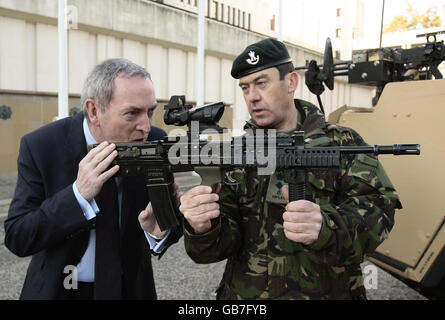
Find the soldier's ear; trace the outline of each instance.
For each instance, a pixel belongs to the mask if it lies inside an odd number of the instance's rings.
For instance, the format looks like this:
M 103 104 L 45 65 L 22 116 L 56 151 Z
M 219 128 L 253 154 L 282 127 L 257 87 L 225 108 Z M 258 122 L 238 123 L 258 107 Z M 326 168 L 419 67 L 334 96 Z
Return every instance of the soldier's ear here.
M 299 78 L 298 73 L 294 71 L 288 74 L 288 87 L 289 93 L 294 93 L 298 86 Z

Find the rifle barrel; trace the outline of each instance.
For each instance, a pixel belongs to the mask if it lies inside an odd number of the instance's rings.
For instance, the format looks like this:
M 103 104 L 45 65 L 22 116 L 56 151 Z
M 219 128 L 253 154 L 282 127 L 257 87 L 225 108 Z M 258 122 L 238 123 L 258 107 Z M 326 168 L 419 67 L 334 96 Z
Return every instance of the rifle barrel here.
M 345 146 L 339 147 L 341 152 L 350 154 L 367 153 L 372 153 L 375 155 L 383 154 L 404 155 L 420 155 L 420 144 L 395 144 L 393 145 L 385 145 L 363 146 Z

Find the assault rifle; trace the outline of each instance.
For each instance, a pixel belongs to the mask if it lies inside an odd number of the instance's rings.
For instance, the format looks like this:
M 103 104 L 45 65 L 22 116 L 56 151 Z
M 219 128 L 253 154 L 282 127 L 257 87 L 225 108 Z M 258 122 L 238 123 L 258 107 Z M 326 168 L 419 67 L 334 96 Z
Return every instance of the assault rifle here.
M 224 111 L 224 105 L 220 103 L 212 104 L 197 108 L 185 104 L 185 96 L 173 96 L 165 107 L 164 121 L 168 124 L 187 125 L 189 131 L 184 136 L 166 137 L 161 140 L 141 143 L 116 143 L 118 155 L 111 165 L 119 165 L 121 170 L 116 174 L 123 177 L 132 176 L 142 176 L 146 178 L 148 191 L 156 219 L 162 231 L 179 225 L 180 215 L 173 193 L 174 172 L 195 171 L 202 177 L 202 185 L 214 186 L 221 182 L 235 185 L 235 180 L 230 176 L 230 172 L 237 168 L 256 169 L 260 175 L 272 175 L 276 170 L 283 172 L 284 181 L 289 184 L 290 201 L 305 199 L 306 170 L 340 168 L 342 155 L 364 153 L 371 154 L 416 155 L 420 154 L 420 146 L 416 144 L 408 144 L 359 146 L 307 147 L 304 140 L 304 132 L 298 131 L 288 137 L 277 137 L 274 130 L 249 132 L 245 135 L 225 141 L 215 141 L 202 138 L 202 134 L 211 134 L 223 130 L 216 125 Z M 205 124 L 205 129 L 201 131 L 202 127 L 201 119 Z

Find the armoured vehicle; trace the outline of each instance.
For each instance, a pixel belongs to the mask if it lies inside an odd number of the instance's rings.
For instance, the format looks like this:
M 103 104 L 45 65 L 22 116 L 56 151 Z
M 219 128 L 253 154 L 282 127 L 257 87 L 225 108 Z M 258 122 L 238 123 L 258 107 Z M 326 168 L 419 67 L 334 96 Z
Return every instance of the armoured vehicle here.
M 400 196 L 403 209 L 396 211 L 395 224 L 388 238 L 369 259 L 369 260 L 430 299 L 445 299 L 445 211 L 443 202 L 445 195 L 445 135 L 441 128 L 445 117 L 445 80 L 438 68 L 439 64 L 445 60 L 445 47 L 443 41 L 437 41 L 436 34 L 421 35 L 427 37 L 427 44 L 410 49 L 393 49 L 387 48 L 353 51 L 352 61 L 333 63 L 332 48 L 329 38 L 326 43 L 323 66 L 319 66 L 312 60 L 307 66 L 295 69 L 306 69 L 306 84 L 317 97 L 322 109 L 320 96 L 326 85 L 330 90 L 334 89 L 334 76 L 346 76 L 349 82 L 376 87 L 376 95 L 373 100 L 373 108 L 360 108 L 352 106 L 344 106 L 329 114 L 327 121 L 355 129 L 371 145 L 376 142 L 390 144 L 394 142 L 415 141 L 421 144 L 422 152 L 420 156 L 397 159 L 390 157 L 380 159 Z

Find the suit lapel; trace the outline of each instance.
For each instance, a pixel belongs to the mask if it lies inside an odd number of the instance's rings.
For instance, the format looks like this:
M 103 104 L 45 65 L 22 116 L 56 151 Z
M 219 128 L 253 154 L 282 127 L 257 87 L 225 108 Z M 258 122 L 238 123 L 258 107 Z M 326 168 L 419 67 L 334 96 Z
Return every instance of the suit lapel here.
M 80 161 L 84 158 L 87 153 L 86 142 L 83 130 L 83 116 L 80 112 L 72 119 L 65 142 L 63 155 L 61 159 L 65 165 L 64 170 L 67 175 L 67 183 L 73 183 L 77 179 L 78 167 Z M 70 241 L 72 249 L 72 258 L 75 265 L 79 262 L 88 246 L 89 232 L 82 232 L 72 241 Z
M 73 182 L 77 179 L 78 166 L 79 162 L 86 156 L 87 152 L 86 142 L 85 137 L 83 130 L 83 120 L 84 118 L 82 113 L 80 113 L 75 116 L 71 122 L 71 126 L 69 129 L 64 148 L 65 148 L 65 157 L 64 162 L 68 171 L 74 176 L 71 177 Z

